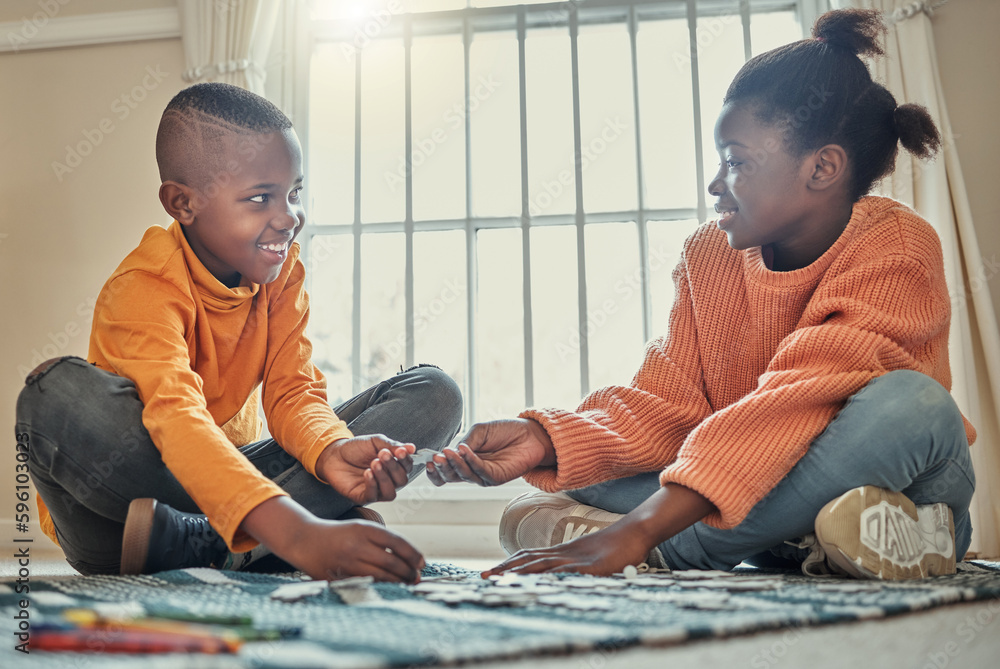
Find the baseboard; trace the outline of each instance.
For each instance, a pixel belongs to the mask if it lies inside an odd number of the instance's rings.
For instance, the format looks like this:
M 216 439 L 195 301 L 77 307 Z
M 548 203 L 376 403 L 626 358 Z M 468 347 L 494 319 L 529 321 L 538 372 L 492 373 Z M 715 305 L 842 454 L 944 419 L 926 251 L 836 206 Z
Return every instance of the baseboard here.
M 480 558 L 502 557 L 504 554 L 499 544 L 498 531 L 500 517 L 507 499 L 470 499 L 466 497 L 457 499 L 445 492 L 441 498 L 424 496 L 410 491 L 406 498 L 372 505 L 385 519 L 387 526 L 403 535 L 428 556 L 442 556 Z M 32 555 L 47 554 L 61 555 L 61 549 L 41 532 L 34 523 L 26 533 L 19 532 L 14 519 L 0 519 L 0 561 L 6 562 L 18 548 L 30 547 Z
M 500 547 L 498 535 L 499 520 L 507 500 L 483 499 L 474 500 L 422 499 L 412 497 L 391 502 L 375 504 L 371 507 L 382 515 L 388 527 L 398 532 L 409 540 L 426 555 L 439 556 L 482 558 L 503 557 L 504 553 Z
M 507 556 L 498 543 L 497 526 L 490 527 L 483 525 L 422 525 L 413 524 L 394 528 L 410 542 L 430 561 L 441 558 L 490 558 L 499 561 Z
M 535 490 L 521 479 L 503 486 L 485 488 L 467 484 L 452 484 L 436 488 L 426 478 L 422 477 L 400 491 L 396 501 L 372 504 L 372 508 L 382 515 L 387 525 L 404 536 L 427 555 L 478 558 L 494 558 L 504 556 L 499 544 L 498 531 L 501 514 L 509 500 L 526 491 Z M 28 533 L 19 532 L 14 518 L 0 518 L 0 560 L 5 561 L 14 554 L 15 547 L 30 546 L 32 554 L 61 554 L 61 549 L 40 531 L 34 508 Z M 14 539 L 32 539 L 28 543 Z

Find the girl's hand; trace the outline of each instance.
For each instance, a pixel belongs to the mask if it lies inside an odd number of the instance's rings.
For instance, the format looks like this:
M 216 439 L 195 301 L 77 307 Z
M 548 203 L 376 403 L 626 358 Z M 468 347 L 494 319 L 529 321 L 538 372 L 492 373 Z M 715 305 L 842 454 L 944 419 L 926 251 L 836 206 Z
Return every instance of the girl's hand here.
M 608 575 L 620 572 L 627 565 L 637 565 L 645 561 L 651 549 L 710 514 L 716 508 L 709 500 L 695 490 L 669 482 L 623 518 L 602 530 L 553 547 L 520 551 L 492 569 L 482 573 L 483 577 L 506 572 L 519 573 L 534 573 L 554 571 L 567 571 L 600 575 Z
M 622 519 L 602 530 L 585 535 L 566 543 L 551 547 L 525 550 L 520 551 L 495 567 L 482 573 L 483 578 L 507 572 L 515 573 L 572 572 L 597 575 L 609 575 L 621 572 L 628 565 L 638 565 L 646 561 L 649 552 L 652 548 L 641 534 Z
M 395 499 L 397 490 L 405 485 L 413 468 L 412 455 L 416 450 L 415 444 L 398 442 L 381 435 L 367 435 L 335 441 L 322 452 L 316 463 L 316 474 L 340 493 L 358 505 L 364 505 L 378 501 L 389 501 Z
M 437 487 L 449 482 L 466 481 L 482 486 L 493 486 L 508 482 L 539 466 L 553 466 L 556 462 L 555 454 L 550 438 L 539 423 L 528 419 L 511 419 L 475 424 L 456 447 L 450 447 L 435 455 L 427 465 L 427 476 Z

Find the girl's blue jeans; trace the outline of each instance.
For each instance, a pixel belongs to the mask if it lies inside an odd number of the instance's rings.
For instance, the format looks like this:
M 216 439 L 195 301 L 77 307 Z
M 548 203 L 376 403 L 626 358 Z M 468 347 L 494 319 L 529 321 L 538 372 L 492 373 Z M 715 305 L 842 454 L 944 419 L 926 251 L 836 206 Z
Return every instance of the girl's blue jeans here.
M 777 566 L 783 558 L 799 562 L 804 555 L 791 552 L 783 542 L 812 533 L 816 516 L 825 504 L 856 486 L 871 485 L 905 493 L 916 505 L 945 502 L 953 511 L 957 558 L 961 559 L 970 546 L 972 530 L 968 509 L 976 483 L 961 413 L 947 390 L 929 376 L 913 371 L 899 369 L 876 378 L 851 398 L 779 484 L 756 505 L 741 523 L 730 530 L 720 530 L 699 522 L 658 545 L 667 563 L 674 569 L 709 569 L 728 570 L 745 560 L 759 566 Z M 628 513 L 659 489 L 659 472 L 651 472 L 567 492 L 577 501 L 617 513 Z
M 66 357 L 43 364 L 29 376 L 17 402 L 17 433 L 28 435 L 30 474 L 53 519 L 60 545 L 71 565 L 84 574 L 118 573 L 124 523 L 130 502 L 136 498 L 151 497 L 182 511 L 198 513 L 199 509 L 166 466 L 142 423 L 142 404 L 131 380 L 103 371 L 77 357 Z M 461 391 L 449 376 L 434 366 L 420 365 L 380 382 L 334 409 L 356 435 L 377 434 L 437 451 L 447 446 L 460 427 L 463 409 Z M 239 448 L 256 468 L 290 494 L 292 498 L 320 518 L 338 519 L 355 504 L 312 475 L 271 438 Z M 411 480 L 423 470 L 414 466 Z

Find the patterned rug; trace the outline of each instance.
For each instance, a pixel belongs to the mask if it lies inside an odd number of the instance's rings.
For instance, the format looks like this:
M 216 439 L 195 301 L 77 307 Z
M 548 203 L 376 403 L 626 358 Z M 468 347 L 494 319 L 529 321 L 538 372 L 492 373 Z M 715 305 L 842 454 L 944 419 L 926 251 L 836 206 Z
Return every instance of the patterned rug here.
M 1000 562 L 963 562 L 955 575 L 910 582 L 882 583 L 835 578 L 819 579 L 768 571 L 635 573 L 606 578 L 575 575 L 520 577 L 505 576 L 484 581 L 475 573 L 445 564 L 430 564 L 418 586 L 375 583 L 363 578 L 330 583 L 303 581 L 294 575 L 268 575 L 193 569 L 135 577 L 62 577 L 30 580 L 30 593 L 18 592 L 16 582 L 0 583 L 0 616 L 14 632 L 0 650 L 1 667 L 144 667 L 279 668 L 290 667 L 345 667 L 360 668 L 451 665 L 460 663 L 650 645 L 669 645 L 700 638 L 729 636 L 764 630 L 880 618 L 959 602 L 994 599 L 1000 612 Z M 117 630 L 114 626 L 91 629 L 81 652 L 45 652 L 27 645 L 30 655 L 15 650 L 19 624 L 31 640 L 41 638 L 46 629 L 66 625 L 65 611 L 79 608 L 109 620 L 200 617 L 206 621 L 223 616 L 246 638 L 235 653 L 179 656 L 175 654 L 138 655 L 107 651 Z

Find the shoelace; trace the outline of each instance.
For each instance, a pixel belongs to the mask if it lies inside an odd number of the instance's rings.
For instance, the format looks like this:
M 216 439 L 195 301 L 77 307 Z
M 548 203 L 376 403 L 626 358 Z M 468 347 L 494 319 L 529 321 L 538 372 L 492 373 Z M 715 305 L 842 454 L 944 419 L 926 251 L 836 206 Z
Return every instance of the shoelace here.
M 796 540 L 784 541 L 786 545 L 801 549 L 807 549 L 811 552 L 802 563 L 801 568 L 802 573 L 808 576 L 819 577 L 826 577 L 835 575 L 841 572 L 834 569 L 827 560 L 825 551 L 819 543 L 815 535 L 810 533 Z
M 219 555 L 225 553 L 219 534 L 212 527 L 205 518 L 183 514 L 181 518 L 187 548 L 197 557 L 208 556 L 213 563 Z

